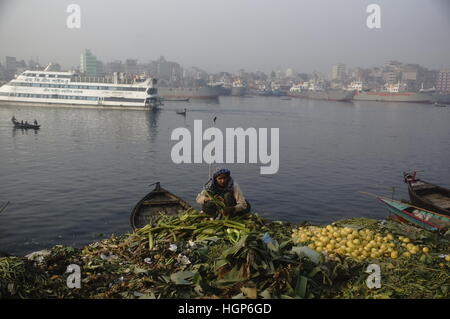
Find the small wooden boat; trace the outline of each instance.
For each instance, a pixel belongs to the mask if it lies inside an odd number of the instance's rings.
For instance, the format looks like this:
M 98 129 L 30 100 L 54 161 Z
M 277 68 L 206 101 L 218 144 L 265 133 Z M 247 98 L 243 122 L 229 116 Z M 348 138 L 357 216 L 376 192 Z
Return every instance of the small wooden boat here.
M 439 213 L 445 215 L 450 216 L 450 189 L 445 188 L 416 178 L 416 172 L 409 173 L 404 171 L 404 182 L 408 184 L 408 191 L 411 203 L 419 207 Z
M 435 101 L 434 106 L 439 107 L 445 107 L 448 105 L 440 103 L 436 102 Z
M 450 228 L 450 217 L 425 209 L 415 206 L 408 202 L 395 200 L 374 194 L 360 191 L 360 193 L 374 197 L 387 205 L 390 212 L 391 213 L 390 218 L 399 222 L 407 222 L 424 229 L 431 231 L 438 231 L 445 230 Z
M 23 123 L 18 121 L 13 117 L 11 120 L 14 125 L 14 128 L 23 129 L 32 129 L 36 130 L 40 129 L 40 125 L 31 124 L 27 123 Z
M 150 218 L 161 213 L 169 215 L 176 215 L 181 212 L 186 210 L 192 208 L 188 203 L 160 186 L 160 182 L 157 182 L 155 188 L 137 203 L 132 212 L 130 218 L 130 224 L 133 229 L 141 228 L 148 224 Z
M 431 231 L 439 231 L 450 227 L 450 217 L 448 216 L 442 215 L 432 211 L 420 208 L 409 203 L 390 199 L 379 196 L 378 199 L 382 202 L 387 205 L 390 212 L 396 216 L 395 220 L 402 222 L 406 221 L 425 229 Z
M 293 100 L 290 98 L 284 97 L 286 98 L 279 98 L 282 100 Z

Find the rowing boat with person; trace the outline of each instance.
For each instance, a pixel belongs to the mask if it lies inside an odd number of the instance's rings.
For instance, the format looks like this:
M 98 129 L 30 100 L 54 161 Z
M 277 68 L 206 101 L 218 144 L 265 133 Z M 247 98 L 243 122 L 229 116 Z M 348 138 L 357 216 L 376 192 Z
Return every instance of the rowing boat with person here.
M 17 121 L 14 116 L 13 116 L 11 120 L 14 126 L 14 128 L 21 129 L 32 129 L 36 130 L 40 129 L 40 125 L 38 125 L 36 120 L 35 119 L 34 124 L 31 124 L 26 121 L 25 122 L 21 121 L 22 122 Z

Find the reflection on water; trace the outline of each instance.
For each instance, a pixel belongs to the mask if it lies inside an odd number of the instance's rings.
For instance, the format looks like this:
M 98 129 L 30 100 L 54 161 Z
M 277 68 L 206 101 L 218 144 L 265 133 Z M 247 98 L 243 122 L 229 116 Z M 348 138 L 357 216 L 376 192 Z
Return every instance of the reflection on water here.
M 424 104 L 387 104 L 372 102 L 345 103 L 296 99 L 222 97 L 216 101 L 167 102 L 157 112 L 149 111 L 22 107 L 0 107 L 0 202 L 11 201 L 7 210 L 0 215 L 0 250 L 22 254 L 57 244 L 80 246 L 98 239 L 98 234 L 119 234 L 129 231 L 129 214 L 136 203 L 152 189 L 147 185 L 160 181 L 162 186 L 178 195 L 195 207 L 195 197 L 208 179 L 209 164 L 174 164 L 169 154 L 174 143 L 170 140 L 171 132 L 178 127 L 193 128 L 194 120 L 202 120 L 204 131 L 217 116 L 215 126 L 224 131 L 228 127 L 280 128 L 280 169 L 278 174 L 261 176 L 259 170 L 260 164 L 227 164 L 253 208 L 264 217 L 296 222 L 307 220 L 317 223 L 329 222 L 339 218 L 362 216 L 381 219 L 388 213 L 380 203 L 357 192 L 361 190 L 389 196 L 395 185 L 397 198 L 407 198 L 406 187 L 403 183 L 402 172 L 411 169 L 425 170 L 419 177 L 450 187 L 450 149 L 448 124 L 450 120 L 450 108 L 438 108 Z M 37 118 L 42 126 L 40 131 L 12 130 L 10 119 L 14 115 L 18 118 Z M 186 116 L 178 115 L 175 111 L 187 108 Z
M 155 141 L 155 138 L 158 132 L 158 118 L 160 117 L 160 113 L 162 112 L 161 108 L 157 108 L 147 112 L 145 112 L 145 121 L 148 128 L 150 141 L 153 142 Z
M 12 135 L 14 138 L 17 134 L 28 135 L 29 133 L 32 134 L 37 135 L 39 131 L 40 130 L 33 129 L 29 129 L 17 128 L 13 127 L 12 131 Z

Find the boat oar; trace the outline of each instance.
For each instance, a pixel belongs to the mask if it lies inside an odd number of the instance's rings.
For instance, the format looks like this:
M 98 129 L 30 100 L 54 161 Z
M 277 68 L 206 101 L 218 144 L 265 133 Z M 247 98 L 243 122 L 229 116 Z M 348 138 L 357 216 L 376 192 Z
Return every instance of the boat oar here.
M 6 208 L 8 206 L 10 202 L 9 201 L 7 202 L 6 203 L 1 209 L 0 207 L 0 213 L 2 213 Z

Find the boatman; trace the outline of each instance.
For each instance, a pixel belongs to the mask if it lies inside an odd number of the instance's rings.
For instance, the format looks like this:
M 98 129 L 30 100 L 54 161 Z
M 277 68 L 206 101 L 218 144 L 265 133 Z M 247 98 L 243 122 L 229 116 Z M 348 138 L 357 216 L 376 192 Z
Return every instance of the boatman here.
M 251 211 L 250 204 L 246 201 L 238 184 L 234 182 L 230 174 L 230 170 L 224 168 L 222 169 L 218 169 L 214 174 L 209 187 L 207 187 L 198 194 L 196 200 L 198 204 L 202 205 L 203 212 L 213 217 L 218 217 L 227 216 L 231 217 L 245 214 Z M 223 202 L 222 206 L 217 202 Z

